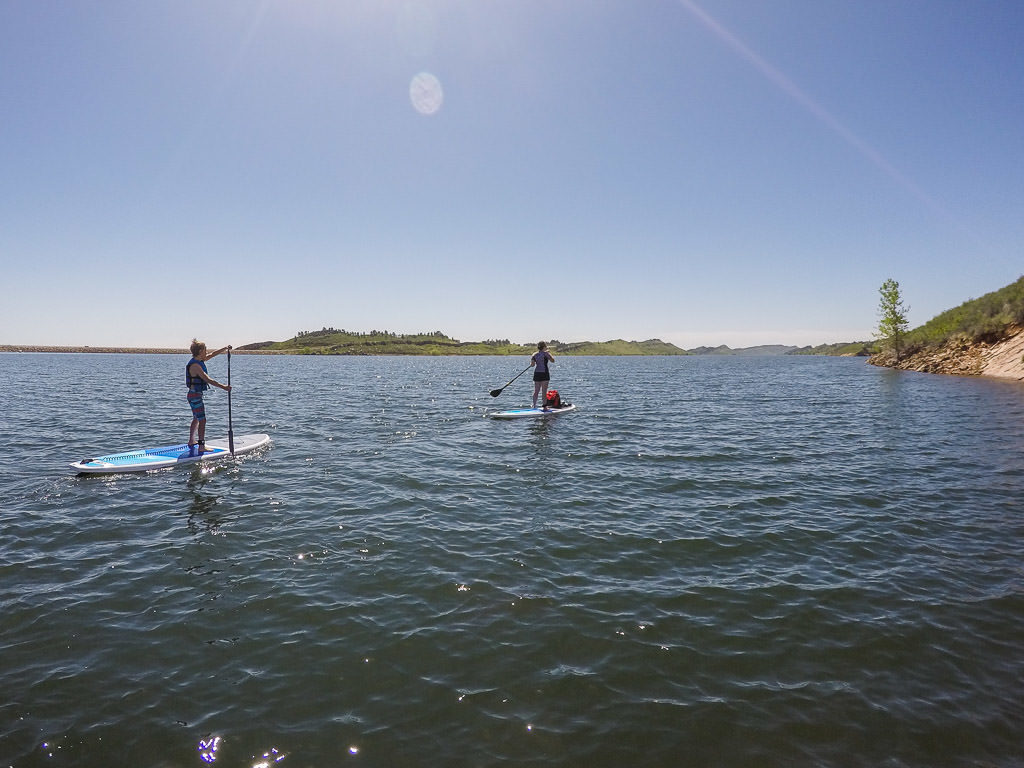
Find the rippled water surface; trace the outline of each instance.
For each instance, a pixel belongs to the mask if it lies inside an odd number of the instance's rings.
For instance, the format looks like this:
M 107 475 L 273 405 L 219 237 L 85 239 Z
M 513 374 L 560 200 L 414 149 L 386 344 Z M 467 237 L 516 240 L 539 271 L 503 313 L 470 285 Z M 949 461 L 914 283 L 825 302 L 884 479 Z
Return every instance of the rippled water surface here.
M 4 766 L 527 766 L 1024 766 L 1024 385 L 879 370 L 859 360 L 815 358 L 561 358 L 552 382 L 580 410 L 544 420 L 500 422 L 484 418 L 488 409 L 528 404 L 526 376 L 493 400 L 487 393 L 523 368 L 511 358 L 278 358 L 235 355 L 232 364 L 233 431 L 271 433 L 272 448 L 224 465 L 99 478 L 73 476 L 66 463 L 103 452 L 184 441 L 190 416 L 180 381 L 185 359 L 168 355 L 0 355 L 5 406 L 0 425 L 7 460 L 0 465 L 0 760 Z M 211 438 L 227 433 L 227 397 L 218 390 L 208 398 Z M 224 357 L 210 363 L 212 376 L 225 380 Z

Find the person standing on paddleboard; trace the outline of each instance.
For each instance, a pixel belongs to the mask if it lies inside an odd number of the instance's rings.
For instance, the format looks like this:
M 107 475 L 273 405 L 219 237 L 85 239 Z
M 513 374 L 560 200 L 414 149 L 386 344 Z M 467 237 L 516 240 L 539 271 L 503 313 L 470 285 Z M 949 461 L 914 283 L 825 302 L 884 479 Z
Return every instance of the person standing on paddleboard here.
M 550 378 L 549 363 L 554 361 L 553 357 L 547 350 L 547 344 L 542 341 L 537 344 L 538 350 L 531 358 L 531 366 L 536 367 L 533 375 L 534 389 L 532 407 L 536 409 L 537 405 L 538 394 L 543 393 L 542 405 L 546 405 L 546 397 Z
M 206 452 L 205 441 L 206 415 L 203 394 L 212 385 L 229 392 L 232 386 L 219 383 L 208 375 L 206 362 L 216 356 L 232 349 L 230 345 L 210 353 L 204 343 L 193 338 L 190 348 L 192 357 L 186 366 L 186 383 L 188 387 L 187 399 L 193 415 L 190 430 L 188 445 L 191 454 L 195 451 L 197 442 L 199 454 Z

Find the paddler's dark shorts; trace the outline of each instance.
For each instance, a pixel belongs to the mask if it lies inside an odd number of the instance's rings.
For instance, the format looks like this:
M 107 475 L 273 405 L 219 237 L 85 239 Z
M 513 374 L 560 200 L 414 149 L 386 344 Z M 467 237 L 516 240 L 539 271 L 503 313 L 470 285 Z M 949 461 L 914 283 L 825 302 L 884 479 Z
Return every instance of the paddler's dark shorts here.
M 187 394 L 187 399 L 192 411 L 193 418 L 199 421 L 204 421 L 206 418 L 204 402 L 202 393 L 193 393 L 191 392 Z
M 550 373 L 546 371 L 535 371 L 533 377 L 533 381 L 537 382 L 550 381 Z

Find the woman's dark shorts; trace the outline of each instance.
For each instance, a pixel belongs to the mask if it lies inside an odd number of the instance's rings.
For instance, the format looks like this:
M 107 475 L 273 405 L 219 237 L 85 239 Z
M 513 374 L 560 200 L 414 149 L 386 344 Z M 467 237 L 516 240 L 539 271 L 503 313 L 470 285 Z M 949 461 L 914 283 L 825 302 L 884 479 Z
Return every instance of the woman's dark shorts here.
M 550 381 L 550 373 L 545 371 L 546 372 L 541 372 L 537 371 L 539 372 L 534 372 L 533 381 L 537 382 Z

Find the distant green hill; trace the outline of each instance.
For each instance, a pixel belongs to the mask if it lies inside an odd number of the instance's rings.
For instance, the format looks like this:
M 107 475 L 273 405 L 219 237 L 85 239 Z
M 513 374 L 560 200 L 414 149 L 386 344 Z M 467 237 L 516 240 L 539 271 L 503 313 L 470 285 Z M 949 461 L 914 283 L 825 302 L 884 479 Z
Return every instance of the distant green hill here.
M 725 344 L 717 347 L 703 346 L 688 350 L 690 354 L 697 355 L 753 356 L 778 355 L 788 354 L 798 348 L 794 346 L 780 345 L 762 345 L 744 348 L 731 348 Z
M 670 343 L 664 342 L 658 339 L 652 339 L 639 342 L 618 339 L 604 342 L 585 342 L 571 343 L 551 342 L 552 353 L 572 356 L 577 355 L 593 355 L 616 356 L 639 355 L 688 355 L 688 352 Z
M 946 342 L 959 338 L 968 342 L 990 342 L 1000 340 L 1011 326 L 1024 326 L 1024 275 L 1013 283 L 976 299 L 969 300 L 957 307 L 941 313 L 922 325 L 908 332 L 905 339 L 905 350 L 908 354 L 924 349 L 939 346 Z
M 301 332 L 291 339 L 278 342 L 264 342 L 247 345 L 240 349 L 267 352 L 320 355 L 490 355 L 529 354 L 531 347 L 513 344 L 507 340 L 494 340 L 464 343 L 449 337 L 439 331 L 416 334 L 398 334 L 388 331 L 374 331 L 363 333 L 327 328 L 317 331 Z
M 239 347 L 243 350 L 276 353 L 324 355 L 529 355 L 536 351 L 535 345 L 512 344 L 508 339 L 464 342 L 449 337 L 439 331 L 417 334 L 398 334 L 388 331 L 376 331 L 361 333 L 324 327 L 321 331 L 301 332 L 291 339 L 279 342 L 262 342 Z M 554 340 L 548 343 L 553 355 L 686 355 L 686 351 L 674 345 L 655 339 L 640 342 L 619 340 L 603 342 L 562 343 Z
M 865 342 L 844 342 L 801 347 L 788 352 L 789 355 L 810 355 L 833 356 L 869 356 L 877 350 L 874 342 L 867 341 Z

